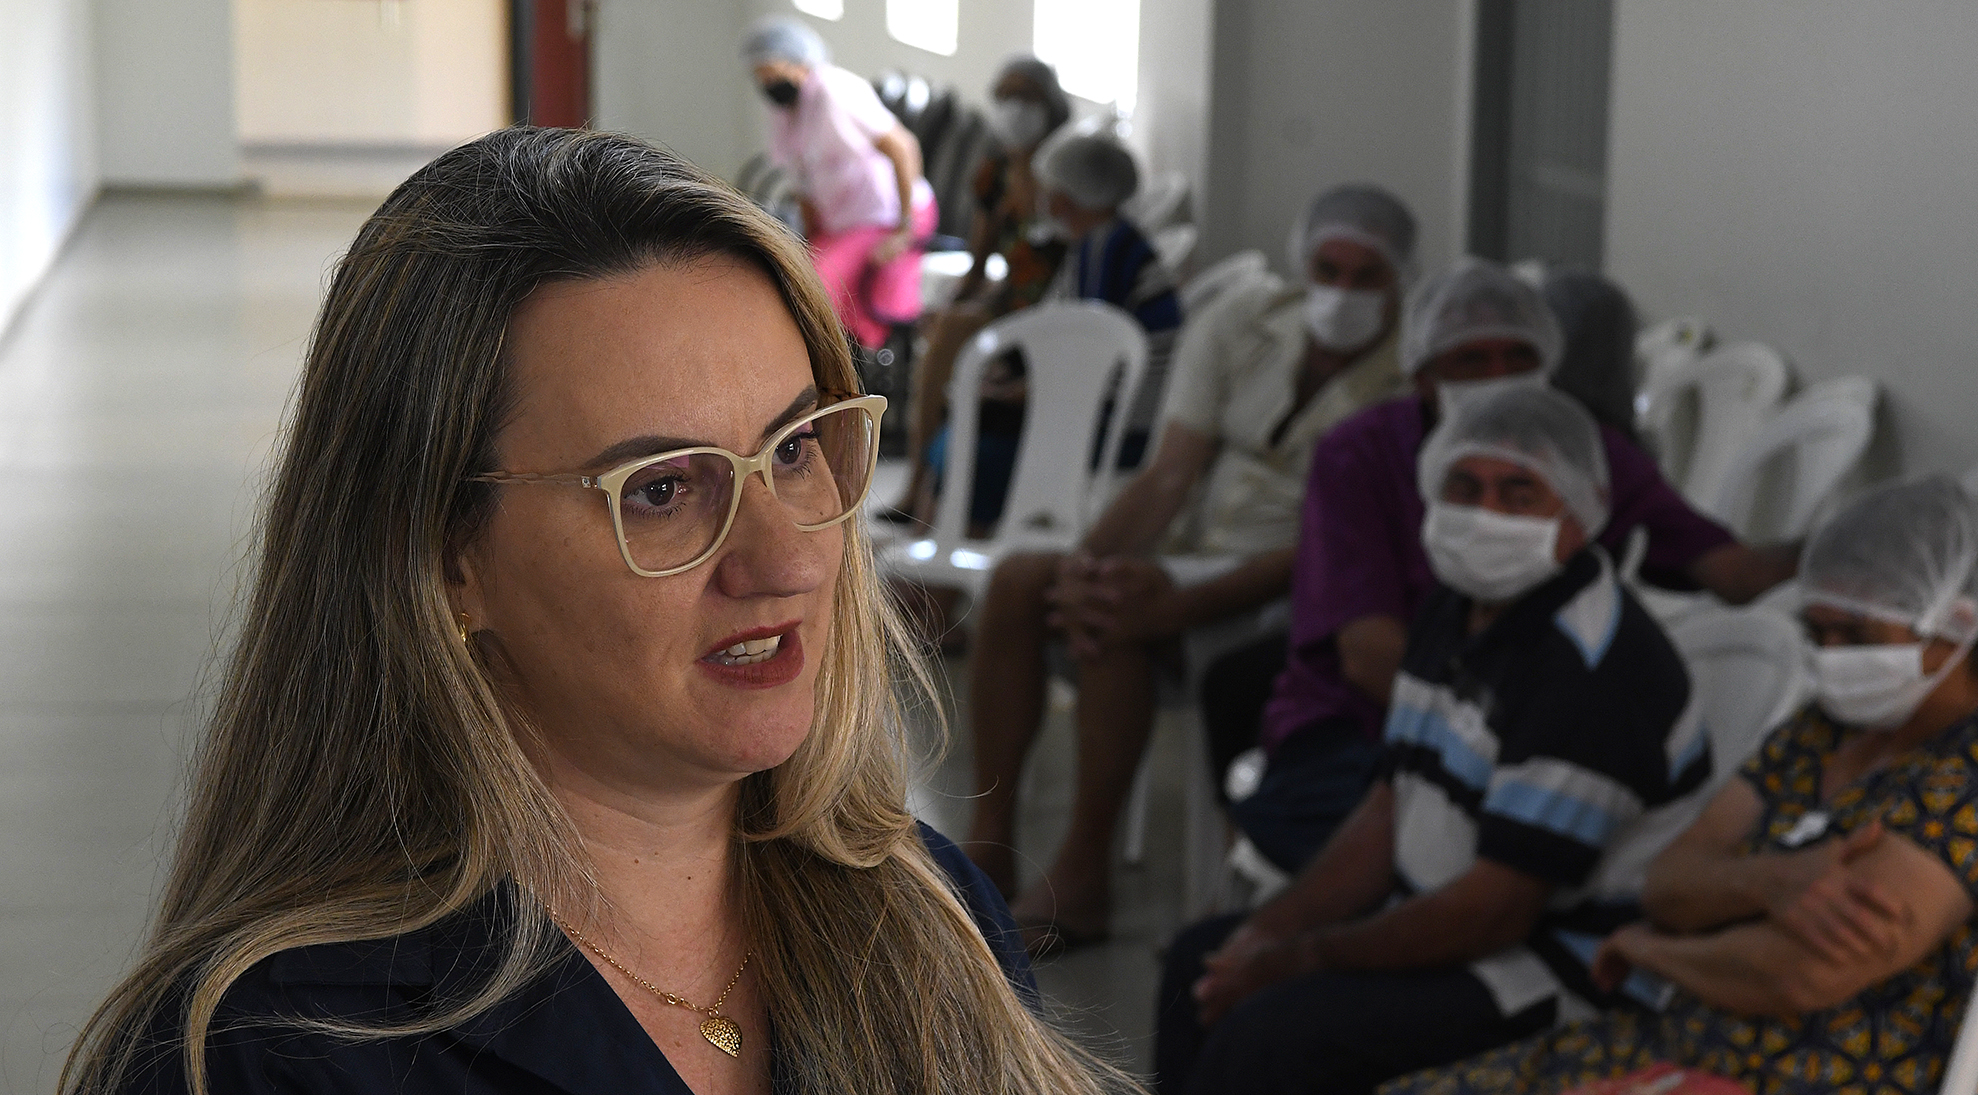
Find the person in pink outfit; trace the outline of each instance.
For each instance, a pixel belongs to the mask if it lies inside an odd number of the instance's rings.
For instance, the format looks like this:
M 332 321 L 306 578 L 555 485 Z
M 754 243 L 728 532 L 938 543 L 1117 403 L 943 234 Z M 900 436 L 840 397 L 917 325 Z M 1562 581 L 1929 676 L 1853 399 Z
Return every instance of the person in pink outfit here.
M 877 349 L 896 324 L 914 322 L 920 314 L 919 250 L 936 226 L 937 210 L 932 190 L 923 176 L 919 143 L 883 104 L 865 79 L 829 63 L 826 45 L 811 27 L 792 17 L 770 17 L 754 25 L 741 50 L 770 105 L 770 156 L 791 175 L 801 200 L 803 227 L 815 266 L 844 325 L 863 346 Z

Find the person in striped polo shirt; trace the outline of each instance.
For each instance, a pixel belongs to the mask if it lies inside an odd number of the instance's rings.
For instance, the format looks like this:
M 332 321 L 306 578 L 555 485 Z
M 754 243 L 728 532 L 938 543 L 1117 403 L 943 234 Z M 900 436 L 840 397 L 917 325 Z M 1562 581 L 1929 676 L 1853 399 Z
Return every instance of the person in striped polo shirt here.
M 1614 1001 L 1587 973 L 1602 937 L 1635 916 L 1646 863 L 1693 817 L 1712 761 L 1683 663 L 1660 628 L 1617 580 L 1613 562 L 1595 541 L 1608 516 L 1608 475 L 1599 428 L 1571 397 L 1515 379 L 1457 399 L 1420 457 L 1418 481 L 1429 506 L 1421 537 L 1439 583 L 1412 624 L 1390 707 L 1377 779 L 1352 815 L 1286 892 L 1248 916 L 1213 920 L 1184 931 L 1170 951 L 1162 987 L 1158 1065 L 1161 1091 L 1364 1093 L 1390 1077 L 1511 1041 Z

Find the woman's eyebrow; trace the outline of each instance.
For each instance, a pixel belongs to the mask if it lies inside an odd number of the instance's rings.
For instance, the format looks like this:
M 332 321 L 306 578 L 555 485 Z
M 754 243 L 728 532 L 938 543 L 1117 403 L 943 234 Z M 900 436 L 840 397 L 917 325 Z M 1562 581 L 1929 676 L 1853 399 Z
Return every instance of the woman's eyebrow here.
M 609 467 L 640 458 L 678 449 L 714 446 L 712 441 L 661 435 L 642 435 L 617 442 L 595 456 L 585 464 L 586 468 Z M 760 440 L 764 440 L 793 421 L 815 409 L 819 403 L 819 393 L 814 385 L 803 390 L 782 413 L 763 429 Z

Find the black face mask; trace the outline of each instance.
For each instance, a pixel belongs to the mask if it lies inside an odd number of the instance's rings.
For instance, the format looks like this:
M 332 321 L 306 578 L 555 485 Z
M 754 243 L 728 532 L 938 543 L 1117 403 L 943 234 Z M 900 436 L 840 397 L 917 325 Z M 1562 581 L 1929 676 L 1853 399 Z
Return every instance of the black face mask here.
M 774 104 L 781 107 L 791 107 L 798 99 L 800 89 L 796 83 L 783 78 L 761 86 L 762 93 Z

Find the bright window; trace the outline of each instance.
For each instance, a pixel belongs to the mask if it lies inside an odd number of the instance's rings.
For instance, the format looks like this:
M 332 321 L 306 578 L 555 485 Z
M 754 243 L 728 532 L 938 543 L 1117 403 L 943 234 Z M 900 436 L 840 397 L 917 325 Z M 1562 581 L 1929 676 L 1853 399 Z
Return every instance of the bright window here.
M 844 0 L 793 0 L 796 10 L 804 14 L 827 20 L 841 20 L 844 13 Z
M 1062 86 L 1067 92 L 1100 103 L 1116 103 L 1123 114 L 1131 115 L 1136 100 L 1138 69 L 1138 35 L 1141 0 L 1035 0 L 1033 53 L 1056 68 Z
M 898 41 L 942 55 L 954 55 L 958 46 L 959 0 L 886 0 L 886 21 L 889 34 Z

